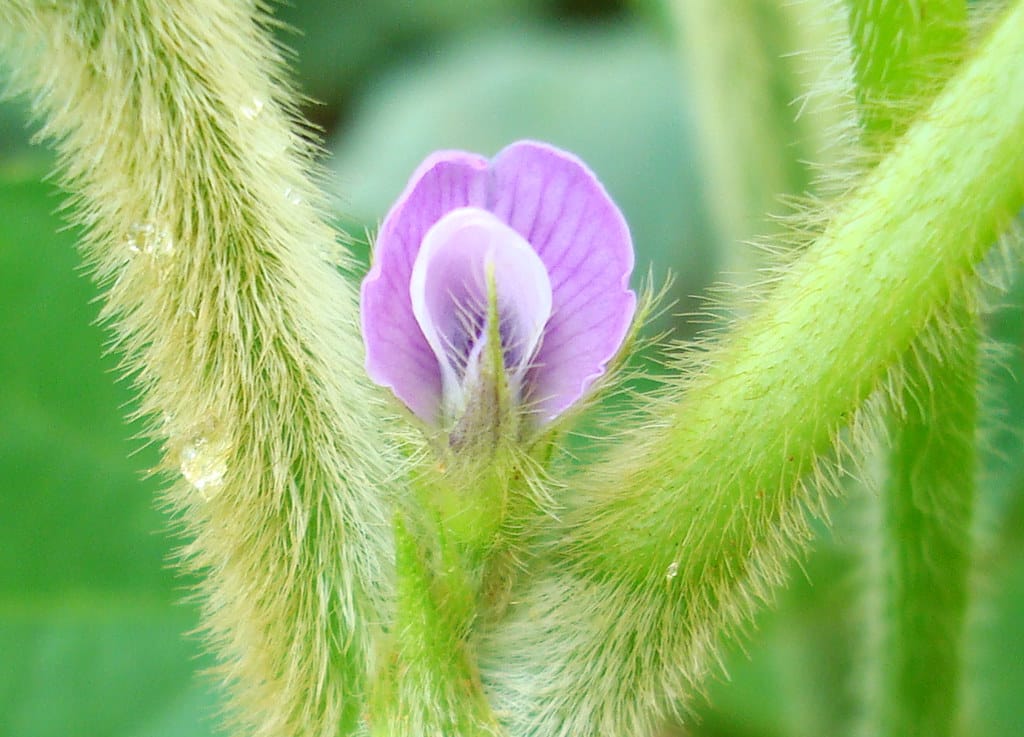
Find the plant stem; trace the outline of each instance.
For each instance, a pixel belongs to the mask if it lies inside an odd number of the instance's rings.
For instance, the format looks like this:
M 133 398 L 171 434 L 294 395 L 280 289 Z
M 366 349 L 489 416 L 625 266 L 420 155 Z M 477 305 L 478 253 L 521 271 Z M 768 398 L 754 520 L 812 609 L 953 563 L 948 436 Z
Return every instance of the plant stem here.
M 704 572 L 741 564 L 751 550 L 755 522 L 775 520 L 778 499 L 791 499 L 817 456 L 832 447 L 837 432 L 909 348 L 914 339 L 953 294 L 964 289 L 981 257 L 1024 202 L 1024 150 L 1019 144 L 1024 128 L 1024 66 L 1006 62 L 1024 55 L 1024 2 L 1015 3 L 986 43 L 847 202 L 817 243 L 782 276 L 769 301 L 711 354 L 710 368 L 687 388 L 686 398 L 655 410 L 667 414 L 665 427 L 646 430 L 638 442 L 595 474 L 604 480 L 595 490 L 595 499 L 580 510 L 581 538 L 592 541 L 596 560 L 641 579 L 682 555 L 697 582 L 708 579 Z M 610 537 L 638 528 L 644 532 L 625 544 Z M 736 545 L 722 545 L 722 533 L 735 538 Z M 736 515 L 750 515 L 746 525 Z
M 880 606 L 868 623 L 877 646 L 866 652 L 869 697 L 865 733 L 879 736 L 928 735 L 939 737 L 956 734 L 962 693 L 964 628 L 969 586 L 976 462 L 974 430 L 977 424 L 977 333 L 974 313 L 960 305 L 949 319 L 958 332 L 942 334 L 941 357 L 924 352 L 906 362 L 903 412 L 891 415 L 888 477 L 880 497 L 869 502 L 880 504 L 878 536 L 870 539 L 876 550 L 867 553 L 879 563 L 870 571 Z
M 862 541 L 868 566 L 865 578 L 869 643 L 862 667 L 867 695 L 863 732 L 881 737 L 911 735 L 950 736 L 956 732 L 961 693 L 963 637 L 968 596 L 976 464 L 975 431 L 977 424 L 977 318 L 966 299 L 955 299 L 939 328 L 914 343 L 904 360 L 901 392 L 887 418 L 889 431 L 888 470 L 880 496 L 864 500 L 873 509 L 874 525 Z M 856 48 L 856 75 L 866 144 L 878 148 L 901 133 L 927 97 L 921 91 L 946 78 L 952 65 L 960 59 L 967 34 L 967 10 L 965 0 L 950 0 L 922 5 L 855 0 L 851 1 L 851 35 Z
M 856 88 L 861 118 L 869 144 L 877 148 L 889 145 L 903 132 L 916 113 L 945 79 L 946 75 L 962 58 L 963 45 L 967 34 L 967 0 L 930 0 L 926 2 L 893 2 L 889 0 L 847 0 L 850 10 L 850 34 L 854 50 Z
M 500 713 L 518 709 L 511 722 L 532 733 L 600 734 L 646 724 L 675 699 L 690 695 L 713 665 L 717 639 L 740 624 L 782 578 L 785 564 L 808 536 L 803 509 L 820 505 L 819 489 L 835 488 L 827 458 L 840 442 L 839 432 L 906 354 L 914 340 L 951 299 L 971 288 L 973 269 L 1024 202 L 1024 66 L 1014 61 L 1024 57 L 1024 2 L 1018 1 L 1004 13 L 988 38 L 835 215 L 820 239 L 784 272 L 766 302 L 707 356 L 708 369 L 652 409 L 650 425 L 635 433 L 579 484 L 581 501 L 565 522 L 548 570 L 514 595 L 519 605 L 485 643 L 485 671 Z M 501 656 L 513 651 L 533 669 L 537 683 L 527 683 L 502 669 Z M 565 695 L 566 682 L 601 697 Z
M 56 142 L 77 222 L 85 224 L 85 256 L 106 291 L 103 315 L 113 324 L 115 343 L 142 396 L 141 409 L 165 451 L 164 469 L 178 479 L 167 497 L 190 541 L 181 553 L 187 567 L 202 574 L 203 629 L 229 686 L 229 710 L 239 734 L 331 736 L 348 733 L 359 717 L 367 672 L 373 668 L 375 631 L 387 617 L 393 555 L 388 491 L 400 491 L 402 460 L 382 436 L 384 413 L 361 367 L 355 290 L 324 257 L 338 250 L 311 178 L 313 152 L 295 122 L 296 97 L 289 89 L 262 4 L 245 0 L 124 0 L 120 2 L 17 0 L 0 4 L 0 40 L 23 48 L 15 74 L 30 92 L 47 136 Z
M 462 737 L 491 737 L 501 734 L 480 687 L 479 678 L 466 641 L 475 615 L 477 593 L 465 570 L 459 542 L 445 539 L 443 534 L 426 549 L 413 536 L 402 521 L 396 522 L 396 592 L 392 647 L 385 654 L 385 666 L 373 685 L 370 700 L 368 721 L 375 736 L 392 737 L 399 735 L 450 735 Z

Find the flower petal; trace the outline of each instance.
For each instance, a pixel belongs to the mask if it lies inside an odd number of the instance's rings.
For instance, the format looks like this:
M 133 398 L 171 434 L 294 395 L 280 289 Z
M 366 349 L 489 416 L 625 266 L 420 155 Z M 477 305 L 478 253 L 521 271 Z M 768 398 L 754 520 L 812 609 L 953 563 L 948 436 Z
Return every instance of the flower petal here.
M 441 401 L 441 373 L 436 357 L 416 322 L 410 299 L 409 286 L 414 261 L 426 232 L 445 214 L 456 208 L 469 205 L 484 206 L 487 194 L 487 160 L 482 156 L 459 151 L 442 151 L 429 156 L 412 176 L 404 192 L 383 221 L 375 246 L 372 268 L 361 286 L 361 324 L 366 350 L 366 368 L 372 380 L 387 387 L 416 414 L 426 421 L 436 422 Z
M 580 398 L 601 374 L 622 343 L 635 312 L 635 295 L 627 287 L 633 264 L 632 240 L 622 215 L 591 171 L 577 157 L 540 142 L 522 141 L 505 148 L 490 164 L 482 156 L 456 151 L 439 152 L 429 157 L 418 169 L 382 225 L 374 255 L 374 264 L 362 288 L 362 324 L 367 351 L 366 366 L 372 380 L 388 387 L 420 417 L 434 424 L 439 420 L 444 386 L 452 384 L 451 363 L 439 357 L 416 319 L 409 290 L 414 262 L 428 231 L 450 211 L 463 207 L 486 208 L 526 240 L 537 254 L 549 277 L 552 311 L 536 354 L 525 375 L 523 401 L 539 414 L 540 422 L 550 421 Z M 513 359 L 508 367 L 520 371 L 519 359 Z
M 616 354 L 630 326 L 635 311 L 636 299 L 628 284 L 634 261 L 632 242 L 625 219 L 594 174 L 577 157 L 540 142 L 524 141 L 507 146 L 493 161 L 488 208 L 530 242 L 548 270 L 552 291 L 552 313 L 530 376 L 532 402 L 545 422 L 552 419 L 580 398 L 605 369 L 606 364 Z
M 506 375 L 517 392 L 540 340 L 551 311 L 552 297 L 549 278 L 545 267 L 529 243 L 491 213 L 478 208 L 457 208 L 441 218 L 426 234 L 414 264 L 409 287 L 413 312 L 440 365 L 446 411 L 461 411 L 465 403 L 465 393 L 473 390 L 466 384 L 475 381 L 474 371 L 487 333 L 486 328 L 490 283 L 495 292 Z

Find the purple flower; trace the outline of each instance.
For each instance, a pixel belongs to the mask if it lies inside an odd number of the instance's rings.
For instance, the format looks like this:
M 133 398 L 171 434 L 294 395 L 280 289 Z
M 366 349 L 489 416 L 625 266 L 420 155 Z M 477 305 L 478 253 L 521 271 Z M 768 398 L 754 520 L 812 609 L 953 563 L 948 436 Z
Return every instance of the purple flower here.
M 415 414 L 430 424 L 445 426 L 459 422 L 467 412 L 478 412 L 493 383 L 503 381 L 515 407 L 534 418 L 534 424 L 550 422 L 583 396 L 621 346 L 634 316 L 636 299 L 628 284 L 634 261 L 631 237 L 621 213 L 591 171 L 577 157 L 540 142 L 520 141 L 505 148 L 493 160 L 461 151 L 437 151 L 422 163 L 383 222 L 376 243 L 373 265 L 361 288 L 362 320 L 368 374 L 374 381 L 391 389 Z M 489 368 L 495 355 L 501 357 L 497 372 Z M 500 340 L 500 353 L 494 353 L 494 340 Z

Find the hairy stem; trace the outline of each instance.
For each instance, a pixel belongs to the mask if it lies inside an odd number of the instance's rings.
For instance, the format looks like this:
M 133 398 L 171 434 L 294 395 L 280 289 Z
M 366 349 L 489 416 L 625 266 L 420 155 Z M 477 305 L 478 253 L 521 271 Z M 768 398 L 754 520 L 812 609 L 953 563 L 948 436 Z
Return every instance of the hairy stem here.
M 877 536 L 872 538 L 873 551 L 867 553 L 878 562 L 870 572 L 878 606 L 867 626 L 877 628 L 866 674 L 870 690 L 864 733 L 875 735 L 954 735 L 957 731 L 962 689 L 964 628 L 968 594 L 976 465 L 974 432 L 977 422 L 977 332 L 974 312 L 959 306 L 942 335 L 941 355 L 918 353 L 919 364 L 908 360 L 905 371 L 903 412 L 890 417 L 889 473 L 879 499 Z
M 209 644 L 220 660 L 239 734 L 337 735 L 347 733 L 358 717 L 367 673 L 374 668 L 373 637 L 386 612 L 391 577 L 390 515 L 381 480 L 395 477 L 401 462 L 381 439 L 381 412 L 361 369 L 354 290 L 323 257 L 334 250 L 335 235 L 323 224 L 317 192 L 310 182 L 311 150 L 295 125 L 294 106 L 260 3 L 244 0 L 146 0 L 59 2 L 17 0 L 0 5 L 0 38 L 20 50 L 18 74 L 58 150 L 77 221 L 86 226 L 84 252 L 106 294 L 103 314 L 112 324 L 125 367 L 142 393 L 141 408 L 166 451 L 165 467 L 178 477 L 168 496 L 190 541 L 182 553 L 185 565 L 205 574 L 199 590 Z
M 854 60 L 857 96 L 864 129 L 871 145 L 884 146 L 905 129 L 914 113 L 943 80 L 945 75 L 937 73 L 959 59 L 967 31 L 967 0 L 943 0 L 924 2 L 895 2 L 891 0 L 847 0 L 850 10 L 850 31 L 855 53 Z
M 494 631 L 485 646 L 485 678 L 490 679 L 500 711 L 516 709 L 512 722 L 526 734 L 614 734 L 624 723 L 641 725 L 674 699 L 692 692 L 711 665 L 717 637 L 740 622 L 781 577 L 784 563 L 807 535 L 802 508 L 819 500 L 806 484 L 808 474 L 829 469 L 818 460 L 838 445 L 838 434 L 941 308 L 968 288 L 974 268 L 1024 201 L 1024 66 L 1012 61 L 1024 57 L 1024 2 L 1017 1 L 1003 16 L 980 48 L 845 203 L 819 240 L 783 274 L 767 302 L 709 354 L 709 368 L 690 383 L 682 399 L 667 400 L 652 410 L 652 423 L 589 475 L 583 500 L 569 519 L 573 532 L 558 539 L 551 568 L 520 593 L 503 631 Z M 515 652 L 537 675 L 532 683 L 501 672 L 501 653 Z M 589 693 L 565 696 L 566 680 Z M 529 619 L 548 619 L 548 628 L 527 627 Z
M 880 165 L 870 172 L 820 239 L 781 279 L 769 301 L 713 353 L 711 368 L 693 384 L 683 402 L 660 410 L 672 412 L 664 430 L 644 433 L 643 445 L 609 465 L 630 471 L 615 473 L 606 497 L 598 486 L 594 502 L 581 510 L 582 538 L 594 541 L 596 559 L 641 578 L 682 555 L 696 582 L 707 578 L 702 572 L 745 559 L 751 545 L 720 545 L 722 531 L 745 538 L 754 530 L 735 516 L 755 522 L 779 499 L 789 497 L 819 454 L 832 446 L 835 435 L 952 294 L 961 290 L 994 239 L 1024 202 L 1024 153 L 1018 143 L 1024 126 L 1024 67 L 1009 62 L 1024 51 L 1024 2 L 1017 2 L 985 44 Z M 607 544 L 606 535 L 643 527 L 634 544 Z M 607 523 L 609 515 L 623 526 Z
M 393 737 L 400 735 L 457 735 L 461 737 L 493 737 L 501 732 L 479 685 L 479 678 L 466 641 L 474 617 L 476 592 L 466 575 L 458 542 L 445 539 L 443 533 L 429 550 L 418 544 L 402 522 L 396 523 L 396 610 L 393 622 L 394 639 L 386 656 L 386 666 L 375 681 L 370 703 L 368 721 L 374 736 Z M 427 561 L 434 560 L 433 571 Z
M 969 575 L 975 480 L 975 430 L 977 423 L 978 320 L 965 299 L 955 299 L 955 303 L 923 340 L 915 341 L 903 363 L 900 393 L 887 420 L 889 431 L 888 470 L 880 496 L 867 499 L 874 525 L 865 536 L 867 625 L 872 647 L 865 648 L 862 668 L 868 697 L 862 728 L 867 735 L 952 735 L 956 732 L 962 679 L 962 655 Z M 855 0 L 851 4 L 851 34 L 856 50 L 856 76 L 867 145 L 881 147 L 887 136 L 900 135 L 926 99 L 927 88 L 948 76 L 950 67 L 961 58 L 967 31 L 967 9 L 964 0 L 916 4 Z

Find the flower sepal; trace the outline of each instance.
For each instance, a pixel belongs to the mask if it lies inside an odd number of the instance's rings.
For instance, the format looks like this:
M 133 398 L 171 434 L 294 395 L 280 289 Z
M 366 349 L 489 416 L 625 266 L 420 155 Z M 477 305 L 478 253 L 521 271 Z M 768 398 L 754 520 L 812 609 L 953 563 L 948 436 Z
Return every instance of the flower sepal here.
M 457 548 L 467 571 L 481 565 L 505 540 L 506 521 L 521 514 L 519 507 L 525 499 L 524 490 L 518 487 L 524 476 L 521 470 L 521 462 L 524 456 L 508 443 L 501 442 L 496 446 L 478 450 L 478 446 L 442 451 L 441 461 L 427 463 L 418 470 L 412 483 L 416 496 L 417 505 L 438 529 L 440 535 Z

